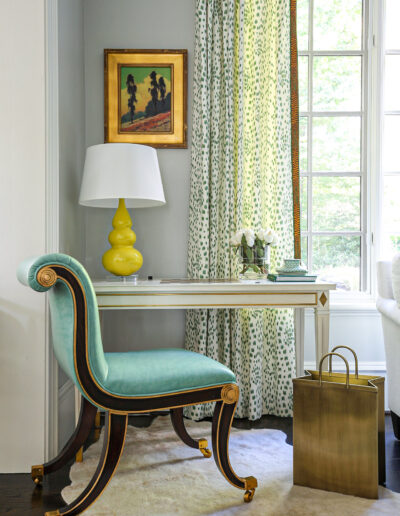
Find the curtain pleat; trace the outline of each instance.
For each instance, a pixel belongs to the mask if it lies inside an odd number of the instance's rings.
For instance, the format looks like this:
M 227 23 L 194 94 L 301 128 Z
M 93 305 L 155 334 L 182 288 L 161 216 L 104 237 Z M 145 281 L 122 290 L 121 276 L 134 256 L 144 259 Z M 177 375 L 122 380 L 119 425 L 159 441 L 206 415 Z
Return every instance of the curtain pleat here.
M 238 271 L 234 254 L 228 243 L 232 233 L 242 227 L 272 227 L 280 237 L 279 246 L 271 252 L 271 267 L 282 264 L 283 258 L 293 256 L 293 205 L 291 143 L 290 49 L 290 0 L 197 0 L 196 11 L 192 154 L 188 259 L 188 276 L 194 278 L 234 278 Z M 293 311 L 288 309 L 212 309 L 208 310 L 188 310 L 186 320 L 186 348 L 210 356 L 231 368 L 236 375 L 241 393 L 236 416 L 257 419 L 264 414 L 291 415 L 292 391 L 291 381 L 295 368 Z M 196 420 L 212 414 L 212 405 L 199 405 L 186 410 L 186 414 Z

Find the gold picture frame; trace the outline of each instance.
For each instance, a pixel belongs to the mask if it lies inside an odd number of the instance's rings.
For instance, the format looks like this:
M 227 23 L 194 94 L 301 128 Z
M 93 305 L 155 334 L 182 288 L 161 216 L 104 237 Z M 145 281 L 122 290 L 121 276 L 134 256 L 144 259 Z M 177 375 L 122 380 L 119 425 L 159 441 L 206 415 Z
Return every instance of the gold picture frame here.
M 105 97 L 104 108 L 104 139 L 106 143 L 131 143 L 144 144 L 159 148 L 187 148 L 187 50 L 148 50 L 126 49 L 104 49 L 104 93 Z

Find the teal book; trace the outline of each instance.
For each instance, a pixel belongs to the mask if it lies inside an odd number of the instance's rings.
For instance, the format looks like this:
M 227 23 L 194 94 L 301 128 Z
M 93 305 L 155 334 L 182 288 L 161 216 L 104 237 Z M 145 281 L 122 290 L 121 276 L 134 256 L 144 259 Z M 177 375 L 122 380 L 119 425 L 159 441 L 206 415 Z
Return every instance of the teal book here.
M 308 274 L 296 276 L 292 274 L 288 275 L 280 274 L 269 273 L 267 277 L 270 280 L 276 282 L 315 282 L 317 278 L 317 275 Z

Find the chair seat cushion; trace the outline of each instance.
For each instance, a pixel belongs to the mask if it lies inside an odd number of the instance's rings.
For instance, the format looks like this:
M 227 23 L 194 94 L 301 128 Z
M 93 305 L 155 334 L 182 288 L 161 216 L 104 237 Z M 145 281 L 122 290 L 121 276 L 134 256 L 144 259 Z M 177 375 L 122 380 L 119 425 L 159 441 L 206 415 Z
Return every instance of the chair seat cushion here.
M 206 356 L 182 349 L 173 349 L 169 348 L 141 351 L 114 353 L 106 353 L 105 357 L 108 364 L 108 374 L 102 386 L 107 391 L 113 394 L 125 396 L 151 396 L 202 388 L 217 385 L 236 382 L 235 375 L 229 368 Z

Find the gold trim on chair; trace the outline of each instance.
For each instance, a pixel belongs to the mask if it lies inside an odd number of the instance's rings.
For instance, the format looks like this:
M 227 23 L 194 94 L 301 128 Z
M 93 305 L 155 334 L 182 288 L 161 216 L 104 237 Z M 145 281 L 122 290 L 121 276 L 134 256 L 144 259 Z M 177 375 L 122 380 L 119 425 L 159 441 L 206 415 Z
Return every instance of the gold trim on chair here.
M 41 269 L 40 269 L 37 274 L 36 276 L 38 283 L 44 287 L 50 287 L 54 285 L 56 283 L 57 279 L 57 275 L 55 271 L 51 268 L 49 267 L 45 267 Z
M 230 385 L 225 385 L 221 391 L 221 397 L 225 404 L 231 404 L 237 402 L 239 398 L 239 388 L 237 385 L 233 384 L 228 384 Z

